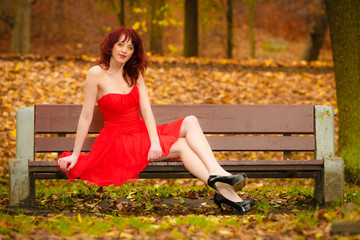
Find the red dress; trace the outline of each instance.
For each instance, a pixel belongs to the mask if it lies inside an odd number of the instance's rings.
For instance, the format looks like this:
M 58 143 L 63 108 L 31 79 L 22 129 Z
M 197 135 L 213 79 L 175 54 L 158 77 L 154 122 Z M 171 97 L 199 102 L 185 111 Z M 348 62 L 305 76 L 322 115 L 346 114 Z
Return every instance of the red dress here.
M 139 94 L 138 87 L 135 85 L 129 94 L 110 93 L 103 96 L 98 102 L 99 108 L 105 119 L 104 127 L 100 132 L 93 145 L 91 151 L 87 154 L 81 153 L 75 166 L 71 169 L 70 173 L 65 173 L 70 180 L 78 178 L 99 186 L 116 185 L 122 185 L 123 183 L 132 179 L 137 179 L 140 172 L 149 164 L 148 157 L 148 152 L 150 148 L 150 141 L 146 126 L 144 121 L 141 117 L 139 111 Z M 173 143 L 177 141 L 179 137 L 180 129 L 185 117 L 170 123 L 157 126 L 157 129 L 162 150 L 162 156 L 167 156 Z M 61 153 L 59 159 L 71 155 L 70 151 Z

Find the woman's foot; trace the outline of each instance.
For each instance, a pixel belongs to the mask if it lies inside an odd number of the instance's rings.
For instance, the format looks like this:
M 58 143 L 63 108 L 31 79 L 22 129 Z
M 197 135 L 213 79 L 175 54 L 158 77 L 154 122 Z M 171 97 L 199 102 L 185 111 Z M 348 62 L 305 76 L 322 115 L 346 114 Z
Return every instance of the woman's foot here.
M 231 186 L 237 191 L 241 190 L 247 183 L 247 177 L 245 173 L 239 173 L 241 174 L 229 175 L 210 175 L 208 181 L 208 185 L 215 189 L 215 190 L 219 192 L 218 187 L 220 186 L 229 185 Z
M 251 199 L 243 201 L 232 201 L 221 195 L 217 193 L 215 193 L 214 197 L 214 201 L 217 206 L 222 210 L 224 210 L 223 208 L 223 204 L 233 207 L 236 211 L 240 213 L 244 213 L 252 209 L 255 205 L 255 203 L 253 199 Z

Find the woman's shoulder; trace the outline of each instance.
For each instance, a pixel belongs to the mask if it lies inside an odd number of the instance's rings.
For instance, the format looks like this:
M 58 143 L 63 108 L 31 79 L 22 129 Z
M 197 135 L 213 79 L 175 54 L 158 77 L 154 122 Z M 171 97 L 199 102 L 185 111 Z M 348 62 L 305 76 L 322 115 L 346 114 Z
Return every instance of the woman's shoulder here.
M 91 67 L 88 71 L 86 79 L 87 84 L 93 84 L 98 85 L 101 78 L 102 80 L 104 71 L 100 66 L 96 65 L 96 66 Z
M 101 75 L 104 71 L 99 65 L 96 65 L 92 67 L 88 70 L 88 74 L 97 76 Z

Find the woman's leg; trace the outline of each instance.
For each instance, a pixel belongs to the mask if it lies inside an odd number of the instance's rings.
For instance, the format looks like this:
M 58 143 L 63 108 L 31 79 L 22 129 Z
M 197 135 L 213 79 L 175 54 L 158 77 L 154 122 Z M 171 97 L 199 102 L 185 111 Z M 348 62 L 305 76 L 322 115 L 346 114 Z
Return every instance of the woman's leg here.
M 181 159 L 186 169 L 193 175 L 206 183 L 210 175 L 209 171 L 203 162 L 199 157 L 192 149 L 185 138 L 179 138 L 172 146 L 170 149 L 170 154 L 176 156 L 180 156 Z M 243 200 L 234 192 L 233 187 L 227 186 L 222 185 L 218 187 L 219 191 L 223 196 L 232 201 L 238 202 Z
M 180 137 L 184 137 L 191 149 L 195 152 L 205 165 L 208 170 L 210 175 L 218 175 L 227 176 L 231 174 L 223 169 L 219 164 L 215 158 L 211 148 L 206 138 L 196 117 L 194 116 L 189 116 L 184 119 L 180 132 Z

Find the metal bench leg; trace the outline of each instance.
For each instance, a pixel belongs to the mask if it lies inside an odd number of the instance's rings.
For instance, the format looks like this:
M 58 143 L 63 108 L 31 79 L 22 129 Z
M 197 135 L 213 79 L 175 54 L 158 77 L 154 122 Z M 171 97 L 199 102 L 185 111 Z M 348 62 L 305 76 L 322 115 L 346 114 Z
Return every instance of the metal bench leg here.
M 320 204 L 326 204 L 337 203 L 344 204 L 344 162 L 342 158 L 324 158 L 324 169 L 323 173 L 319 173 L 315 179 L 315 183 L 314 196 L 316 202 Z
M 321 172 L 319 172 L 316 174 L 314 186 L 314 201 L 316 205 L 323 205 L 323 189 L 324 183 L 323 185 L 324 180 L 324 176 L 323 171 Z
M 28 159 L 12 159 L 9 163 L 9 170 L 10 184 L 9 182 L 10 190 L 10 207 L 18 207 L 27 208 L 31 206 L 30 187 L 30 183 L 29 168 Z

